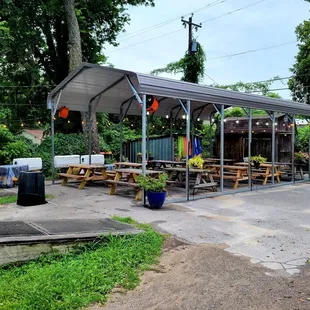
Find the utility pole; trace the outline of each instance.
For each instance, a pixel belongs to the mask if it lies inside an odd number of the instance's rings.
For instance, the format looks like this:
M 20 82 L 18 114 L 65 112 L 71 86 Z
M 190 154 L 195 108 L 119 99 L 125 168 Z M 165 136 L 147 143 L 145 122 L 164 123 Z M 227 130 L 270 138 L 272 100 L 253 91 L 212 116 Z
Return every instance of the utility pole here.
M 198 24 L 193 23 L 193 16 L 194 14 L 192 13 L 188 21 L 183 19 L 183 16 L 181 20 L 185 28 L 186 28 L 188 24 L 189 32 L 188 54 L 190 55 L 194 52 L 193 49 L 193 34 L 192 36 L 193 30 L 193 26 L 197 32 L 199 27 L 200 28 L 202 27 L 202 23 Z

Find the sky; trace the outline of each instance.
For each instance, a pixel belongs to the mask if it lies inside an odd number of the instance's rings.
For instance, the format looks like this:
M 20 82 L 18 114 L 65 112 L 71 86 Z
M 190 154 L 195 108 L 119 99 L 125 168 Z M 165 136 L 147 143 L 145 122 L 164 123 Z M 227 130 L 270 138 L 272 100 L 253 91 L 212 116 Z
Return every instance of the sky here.
M 187 50 L 188 44 L 188 30 L 183 27 L 180 16 L 187 18 L 194 11 L 193 21 L 198 24 L 203 21 L 201 29 L 194 33 L 194 37 L 202 44 L 206 54 L 206 75 L 202 83 L 208 85 L 216 83 L 223 85 L 233 84 L 240 81 L 249 82 L 267 80 L 277 76 L 286 77 L 291 75 L 289 69 L 294 63 L 294 58 L 298 51 L 295 32 L 295 27 L 309 17 L 310 3 L 302 0 L 155 0 L 155 7 L 130 7 L 128 11 L 132 20 L 126 28 L 126 32 L 118 36 L 119 47 L 105 46 L 105 53 L 108 57 L 108 61 L 118 68 L 144 73 L 149 73 L 154 69 L 163 67 L 170 62 L 179 60 Z M 232 54 L 269 47 L 276 45 L 283 45 L 278 47 L 237 56 L 214 59 L 210 59 Z M 287 79 L 282 82 L 275 82 L 271 88 L 286 88 Z M 290 99 L 290 92 L 286 90 L 278 91 L 282 98 Z M 178 79 L 181 77 L 164 74 L 162 76 Z M 161 27 L 151 27 L 162 23 Z

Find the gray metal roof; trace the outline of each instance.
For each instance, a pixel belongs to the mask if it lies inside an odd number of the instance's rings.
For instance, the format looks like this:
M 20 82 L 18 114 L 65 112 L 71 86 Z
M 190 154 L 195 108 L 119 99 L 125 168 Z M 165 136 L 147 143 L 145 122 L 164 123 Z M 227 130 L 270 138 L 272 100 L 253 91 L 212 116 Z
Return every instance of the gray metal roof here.
M 95 98 L 99 99 L 98 95 L 102 94 L 98 102 L 96 111 L 117 114 L 119 114 L 122 106 L 126 109 L 130 100 L 133 96 L 133 92 L 126 78 L 127 75 L 139 94 L 143 94 L 156 95 L 160 102 L 159 109 L 156 111 L 155 116 L 164 116 L 172 112 L 174 116 L 179 112 L 178 116 L 180 117 L 184 114 L 182 110 L 179 111 L 180 104 L 178 99 L 185 100 L 191 100 L 191 112 L 196 111 L 195 115 L 201 113 L 200 118 L 205 120 L 215 110 L 212 104 L 223 104 L 227 106 L 235 106 L 279 112 L 298 114 L 310 116 L 310 106 L 306 104 L 285 100 L 271 98 L 258 95 L 232 91 L 175 80 L 107 67 L 87 63 L 83 63 L 55 88 L 51 92 L 48 97 L 48 102 L 53 99 L 56 103 L 60 90 L 62 91 L 58 107 L 65 106 L 71 110 L 80 111 L 88 111 L 89 102 L 95 103 Z M 128 115 L 141 115 L 141 109 L 136 99 L 134 99 L 128 111 Z

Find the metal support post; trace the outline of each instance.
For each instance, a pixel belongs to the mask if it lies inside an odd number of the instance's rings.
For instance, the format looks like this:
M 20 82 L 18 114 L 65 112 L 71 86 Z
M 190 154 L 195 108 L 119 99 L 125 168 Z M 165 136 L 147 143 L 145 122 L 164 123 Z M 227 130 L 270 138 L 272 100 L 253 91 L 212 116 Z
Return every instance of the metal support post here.
M 142 172 L 143 176 L 146 176 L 146 124 L 147 120 L 146 109 L 146 95 L 143 95 L 142 102 Z M 143 193 L 142 197 L 143 201 L 143 205 L 147 204 L 146 203 L 145 191 L 143 189 Z
M 54 160 L 55 154 L 54 137 L 54 104 L 52 100 L 51 102 L 51 127 L 52 151 L 51 161 L 52 167 L 52 184 L 54 184 L 55 180 L 55 169 Z
M 89 164 L 91 164 L 91 160 L 92 146 L 92 139 L 91 124 L 92 120 L 91 115 L 92 108 L 90 103 L 89 102 L 88 113 L 88 148 L 89 160 Z
M 120 111 L 120 156 L 119 161 L 122 162 L 123 156 L 123 108 L 121 108 Z
M 187 100 L 187 105 L 186 112 L 187 110 L 186 119 L 186 139 L 187 143 L 186 148 L 186 199 L 189 200 L 189 160 L 190 142 L 190 114 L 190 100 Z
M 272 185 L 274 185 L 275 179 L 274 181 L 274 177 L 275 155 L 275 128 L 276 114 L 274 111 L 272 114 Z
M 149 131 L 150 131 L 149 127 L 151 123 L 151 119 L 150 119 L 151 117 L 146 116 L 146 127 L 147 135 L 146 148 L 147 152 L 146 156 L 147 156 L 146 158 L 148 162 L 149 160 L 150 154 L 149 156 L 150 150 L 150 146 Z
M 212 159 L 213 155 L 213 138 L 212 125 L 213 127 L 212 120 L 212 113 L 210 116 L 210 135 L 209 148 L 210 156 Z
M 308 154 L 310 154 L 310 136 L 309 127 L 308 129 L 308 136 L 309 134 L 308 139 Z M 310 180 L 310 157 L 309 155 L 308 162 L 308 180 Z
M 252 191 L 252 172 L 251 161 L 250 159 L 252 155 L 251 156 L 252 138 L 252 111 L 251 107 L 248 111 L 248 178 L 249 176 L 248 182 L 248 186 Z
M 295 185 L 295 161 L 294 157 L 295 149 L 295 115 L 293 115 L 292 118 L 292 128 L 291 139 L 292 159 L 292 181 Z
M 221 109 L 220 113 L 221 119 L 221 124 L 220 143 L 220 182 L 220 191 L 223 192 L 224 190 L 224 151 L 224 145 L 225 147 L 224 138 L 224 105 L 221 105 Z
M 174 146 L 173 131 L 173 115 L 174 114 L 170 113 L 170 132 L 171 148 L 171 159 L 173 162 L 174 158 Z
M 191 140 L 192 146 L 192 153 L 193 157 L 195 155 L 194 152 L 194 150 L 195 146 L 194 148 L 195 133 L 195 122 L 193 116 L 191 122 L 192 136 Z

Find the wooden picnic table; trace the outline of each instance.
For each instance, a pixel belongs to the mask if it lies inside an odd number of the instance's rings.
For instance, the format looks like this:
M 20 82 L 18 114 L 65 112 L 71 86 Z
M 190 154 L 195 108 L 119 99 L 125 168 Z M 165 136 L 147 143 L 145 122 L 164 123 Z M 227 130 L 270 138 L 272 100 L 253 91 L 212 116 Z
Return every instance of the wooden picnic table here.
M 124 168 L 128 167 L 126 168 L 140 168 L 142 167 L 142 163 L 125 162 L 124 162 L 118 162 L 114 163 L 116 169 Z
M 236 190 L 238 187 L 240 181 L 243 181 L 248 180 L 248 169 L 247 167 L 231 165 L 223 165 L 224 171 L 223 178 L 226 179 L 234 181 L 233 189 Z M 213 164 L 207 166 L 211 169 L 216 173 L 212 174 L 213 178 L 220 179 L 221 175 L 221 165 Z
M 104 180 L 108 178 L 108 175 L 105 168 L 101 166 L 82 164 L 70 164 L 66 173 L 59 173 L 58 175 L 63 178 L 62 185 L 63 186 L 67 185 L 68 179 L 74 179 L 82 182 L 80 184 L 78 188 L 79 189 L 83 189 L 87 182 L 90 181 L 99 181 Z M 95 172 L 99 170 L 101 173 L 99 174 Z
M 204 158 L 203 160 L 206 162 L 220 162 L 221 159 L 219 158 Z M 233 163 L 237 161 L 233 159 L 232 159 L 224 159 L 224 162 L 229 163 Z
M 268 180 L 268 178 L 272 178 L 272 164 L 268 163 L 263 163 L 265 164 L 260 164 L 259 169 L 252 168 L 251 171 L 252 171 L 252 175 L 254 178 L 257 177 L 262 177 L 263 179 L 263 185 L 266 185 Z M 280 177 L 282 174 L 282 173 L 283 172 L 279 171 L 279 167 L 276 163 L 274 166 L 274 177 L 276 177 L 277 183 L 280 183 L 281 182 Z M 234 165 L 239 166 L 244 166 L 248 167 L 249 164 L 248 163 L 240 162 L 242 163 L 237 163 Z M 254 167 L 254 165 L 252 162 L 251 167 Z
M 148 166 L 153 169 L 156 169 L 167 168 L 167 166 L 174 167 L 180 166 L 183 167 L 186 165 L 186 162 L 182 161 L 178 161 L 162 160 L 152 160 L 148 162 Z
M 141 169 L 122 168 L 124 169 L 117 169 L 115 170 L 116 174 L 114 180 L 105 180 L 105 184 L 106 183 L 111 185 L 109 195 L 114 195 L 117 187 L 119 185 L 131 186 L 137 189 L 137 193 L 135 199 L 137 200 L 141 200 L 142 196 L 142 189 L 139 187 L 138 182 L 138 176 L 143 174 L 142 169 Z M 162 173 L 162 171 L 150 170 L 146 170 L 146 175 L 157 175 Z M 125 175 L 125 179 L 121 179 L 123 175 Z
M 217 191 L 216 187 L 217 185 L 216 181 L 215 183 L 211 174 L 211 170 L 207 169 L 200 169 L 190 168 L 189 170 L 190 186 L 192 193 L 193 194 L 194 194 L 200 189 L 210 188 L 211 187 L 213 191 Z M 186 178 L 186 168 L 178 167 L 172 167 L 170 168 L 165 168 L 164 170 L 168 172 L 169 178 L 170 179 L 166 182 L 169 183 L 176 184 L 176 185 L 180 184 L 184 186 L 185 186 Z

